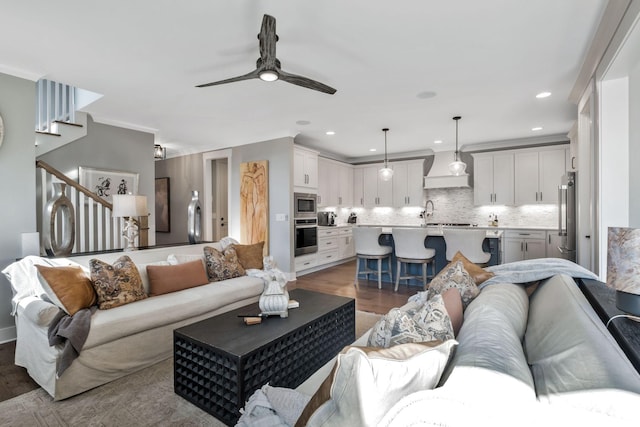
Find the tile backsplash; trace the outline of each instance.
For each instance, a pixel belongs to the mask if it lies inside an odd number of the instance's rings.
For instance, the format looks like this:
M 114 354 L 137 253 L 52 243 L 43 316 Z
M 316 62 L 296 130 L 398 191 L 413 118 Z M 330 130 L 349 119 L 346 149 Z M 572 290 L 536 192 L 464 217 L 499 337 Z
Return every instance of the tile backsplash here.
M 496 214 L 500 227 L 530 227 L 555 229 L 558 223 L 558 205 L 527 205 L 515 207 L 511 206 L 473 206 L 473 188 L 450 188 L 448 189 L 431 189 L 424 192 L 424 200 L 431 200 L 434 204 L 434 215 L 429 218 L 428 222 L 468 223 L 487 226 L 490 214 Z M 348 208 L 326 209 L 334 211 L 337 215 L 338 224 L 345 223 L 350 212 L 356 212 L 359 224 L 399 225 L 421 225 L 422 219 L 418 216 L 425 206 L 420 207 L 386 208 Z

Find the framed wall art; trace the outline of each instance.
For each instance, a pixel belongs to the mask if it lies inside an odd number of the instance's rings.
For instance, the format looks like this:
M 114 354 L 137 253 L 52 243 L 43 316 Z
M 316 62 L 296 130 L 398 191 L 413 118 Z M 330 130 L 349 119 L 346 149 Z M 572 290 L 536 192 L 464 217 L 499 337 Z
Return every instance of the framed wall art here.
M 83 167 L 79 167 L 79 184 L 83 186 L 106 201 L 112 204 L 112 198 L 113 194 L 129 194 L 138 195 L 138 190 L 139 174 L 130 172 L 98 169 Z
M 156 232 L 161 232 L 170 233 L 170 177 L 155 178 L 155 208 L 156 228 Z

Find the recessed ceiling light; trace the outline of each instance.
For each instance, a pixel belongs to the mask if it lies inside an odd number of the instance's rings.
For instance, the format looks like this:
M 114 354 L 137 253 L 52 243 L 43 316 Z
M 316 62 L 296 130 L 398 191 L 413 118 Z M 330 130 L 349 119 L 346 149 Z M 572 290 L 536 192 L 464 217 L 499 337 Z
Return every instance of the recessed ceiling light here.
M 434 144 L 440 144 L 444 141 L 440 140 L 436 140 L 435 139 Z
M 535 131 L 539 131 L 543 129 L 542 127 L 534 127 L 530 130 Z
M 311 122 L 307 120 L 299 120 L 295 122 L 297 123 L 295 124 L 302 125 L 309 125 Z
M 545 98 L 551 96 L 551 92 L 541 92 L 536 95 L 536 98 L 540 98 L 538 99 Z
M 376 148 L 372 148 L 368 150 L 371 152 L 374 152 L 378 150 Z
M 331 135 L 329 136 L 334 135 L 335 135 L 335 131 L 326 131 L 326 135 Z

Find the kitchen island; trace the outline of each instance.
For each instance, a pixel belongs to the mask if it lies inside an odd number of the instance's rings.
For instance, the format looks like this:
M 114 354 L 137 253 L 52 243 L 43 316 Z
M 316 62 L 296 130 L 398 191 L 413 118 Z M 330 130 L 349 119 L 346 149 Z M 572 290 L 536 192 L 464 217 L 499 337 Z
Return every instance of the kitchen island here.
M 438 226 L 427 226 L 428 234 L 425 240 L 425 247 L 434 249 L 436 253 L 435 256 L 435 271 L 428 271 L 428 276 L 433 276 L 442 270 L 449 263 L 446 259 L 446 246 L 443 234 L 444 227 Z M 502 263 L 502 242 L 503 230 L 492 227 L 486 228 L 487 235 L 483 243 L 483 250 L 492 254 L 488 265 L 496 265 Z M 388 283 L 395 283 L 397 260 L 395 256 L 395 246 L 391 232 L 393 228 L 419 228 L 421 227 L 399 226 L 382 226 L 382 234 L 379 239 L 379 244 L 394 248 L 392 255 L 392 262 L 391 268 L 393 281 L 390 281 L 388 275 L 382 274 L 382 281 Z M 409 267 L 409 274 L 414 274 L 419 276 L 421 273 L 421 266 L 417 264 L 411 264 Z M 422 287 L 422 282 L 411 278 L 408 285 Z M 374 261 L 370 261 L 369 268 L 377 268 Z M 358 225 L 361 227 L 380 227 L 377 225 Z M 469 227 L 454 227 L 459 228 L 477 229 L 478 227 L 467 226 Z M 407 282 L 403 279 L 401 285 Z M 366 262 L 363 260 L 358 260 L 358 262 Z

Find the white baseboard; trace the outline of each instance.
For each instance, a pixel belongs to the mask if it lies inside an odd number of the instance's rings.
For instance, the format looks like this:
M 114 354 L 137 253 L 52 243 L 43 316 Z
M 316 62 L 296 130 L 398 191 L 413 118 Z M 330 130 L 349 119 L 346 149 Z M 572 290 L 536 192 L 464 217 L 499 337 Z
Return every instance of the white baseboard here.
M 13 341 L 16 339 L 16 327 L 14 326 L 10 326 L 12 327 L 8 327 L 0 329 L 0 344 L 8 342 Z

